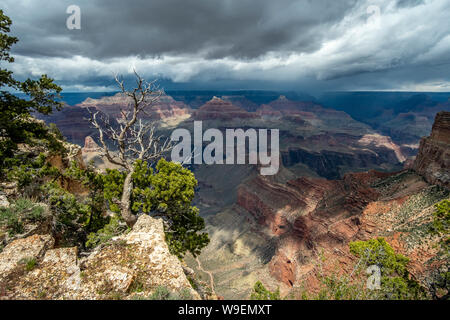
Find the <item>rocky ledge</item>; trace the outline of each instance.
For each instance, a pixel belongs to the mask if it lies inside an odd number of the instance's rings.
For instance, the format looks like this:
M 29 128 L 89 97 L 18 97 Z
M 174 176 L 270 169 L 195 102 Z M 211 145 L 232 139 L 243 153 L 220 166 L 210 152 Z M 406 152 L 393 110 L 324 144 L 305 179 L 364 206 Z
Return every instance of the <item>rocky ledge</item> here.
M 154 219 L 144 214 L 138 220 L 132 230 L 128 233 L 113 239 L 109 244 L 98 248 L 87 257 L 79 259 L 76 247 L 68 248 L 52 248 L 55 240 L 49 235 L 36 235 L 23 239 L 16 240 L 7 245 L 0 254 L 0 299 L 136 299 L 149 297 L 157 288 L 163 286 L 169 290 L 183 294 L 192 299 L 200 299 L 199 295 L 192 287 L 179 260 L 170 253 L 165 238 L 162 220 Z

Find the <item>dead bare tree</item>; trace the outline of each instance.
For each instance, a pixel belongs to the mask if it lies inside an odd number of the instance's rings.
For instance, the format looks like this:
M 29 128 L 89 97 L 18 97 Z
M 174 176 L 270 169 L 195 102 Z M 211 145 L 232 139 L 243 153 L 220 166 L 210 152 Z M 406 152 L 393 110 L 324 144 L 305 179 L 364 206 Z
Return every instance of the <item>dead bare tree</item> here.
M 156 85 L 156 81 L 147 82 L 134 71 L 137 86 L 132 90 L 126 90 L 123 80 L 116 75 L 115 79 L 122 93 L 131 100 L 126 108 L 121 109 L 121 119 L 116 119 L 118 127 L 112 124 L 108 116 L 97 110 L 88 109 L 90 116 L 89 121 L 98 131 L 102 153 L 110 163 L 120 166 L 126 173 L 121 200 L 115 198 L 114 201 L 119 207 L 123 218 L 129 227 L 133 226 L 137 219 L 131 210 L 131 195 L 133 187 L 132 176 L 134 172 L 134 164 L 136 160 L 140 160 L 148 162 L 155 161 L 172 148 L 169 138 L 163 139 L 162 137 L 155 134 L 156 124 L 154 121 L 143 121 L 142 115 L 148 115 L 147 111 L 158 102 L 163 92 Z M 117 151 L 114 151 L 108 146 L 106 138 L 117 147 Z

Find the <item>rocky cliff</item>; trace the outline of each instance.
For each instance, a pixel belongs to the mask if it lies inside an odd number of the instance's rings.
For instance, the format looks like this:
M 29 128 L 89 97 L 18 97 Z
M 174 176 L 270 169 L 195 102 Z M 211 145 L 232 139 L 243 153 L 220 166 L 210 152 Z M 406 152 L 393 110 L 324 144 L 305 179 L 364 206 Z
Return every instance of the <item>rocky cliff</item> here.
M 69 142 L 77 144 L 81 146 L 83 143 L 86 136 L 93 136 L 97 133 L 95 128 L 89 125 L 89 121 L 85 120 L 90 118 L 90 115 L 87 109 L 74 106 L 65 105 L 61 111 L 52 113 L 52 114 L 45 116 L 38 114 L 35 116 L 41 119 L 45 120 L 46 123 L 54 123 Z
M 426 179 L 429 183 L 442 185 L 450 189 L 450 112 L 443 111 L 437 114 L 432 129 L 431 135 L 422 139 L 420 143 L 419 152 L 414 163 L 413 168 Z

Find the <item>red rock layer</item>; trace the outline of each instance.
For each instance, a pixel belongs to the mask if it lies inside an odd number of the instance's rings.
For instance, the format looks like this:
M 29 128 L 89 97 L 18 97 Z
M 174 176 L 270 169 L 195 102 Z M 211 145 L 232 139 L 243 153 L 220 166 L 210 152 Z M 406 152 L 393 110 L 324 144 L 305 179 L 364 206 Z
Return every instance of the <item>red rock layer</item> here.
M 361 213 L 369 203 L 376 200 L 379 196 L 378 192 L 369 185 L 392 174 L 372 171 L 366 173 L 347 174 L 342 180 L 329 181 L 325 179 L 305 178 L 304 177 L 289 181 L 285 184 L 280 184 L 263 177 L 259 177 L 240 186 L 238 193 L 237 205 L 245 209 L 252 214 L 259 225 L 269 233 L 269 237 L 277 239 L 277 249 L 269 264 L 270 273 L 274 278 L 291 287 L 296 283 L 298 271 L 304 267 L 303 262 L 311 259 L 316 253 L 318 249 L 331 249 L 343 247 L 361 231 Z

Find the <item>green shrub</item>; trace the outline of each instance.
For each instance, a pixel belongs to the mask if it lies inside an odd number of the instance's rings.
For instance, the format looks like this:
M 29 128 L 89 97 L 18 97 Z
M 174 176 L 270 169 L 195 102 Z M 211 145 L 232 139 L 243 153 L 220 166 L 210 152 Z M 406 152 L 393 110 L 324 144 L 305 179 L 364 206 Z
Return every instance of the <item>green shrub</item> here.
M 46 157 L 42 152 L 38 156 L 30 158 L 30 154 L 25 154 L 23 158 L 17 155 L 18 164 L 12 165 L 9 171 L 8 170 L 7 178 L 12 181 L 16 181 L 18 186 L 21 191 L 32 183 L 32 182 L 36 184 L 42 183 L 43 179 L 46 177 L 54 177 L 58 175 L 59 171 L 46 162 Z
M 358 241 L 350 243 L 350 252 L 361 259 L 361 267 L 365 269 L 367 266 L 375 265 L 379 267 L 381 272 L 381 289 L 373 292 L 374 297 L 378 299 L 401 300 L 425 298 L 425 292 L 416 281 L 412 279 L 407 269 L 409 259 L 401 254 L 397 254 L 387 242 L 384 238 L 378 238 L 365 241 Z
M 378 265 L 382 269 L 382 273 L 387 274 L 391 274 L 395 273 L 401 276 L 403 276 L 407 271 L 406 267 L 409 261 L 408 258 L 400 254 L 396 254 L 392 247 L 388 244 L 384 238 L 378 238 L 374 239 L 371 239 L 367 241 L 357 241 L 349 243 L 350 251 L 354 255 L 363 259 L 364 263 L 368 266 L 373 265 Z
M 182 258 L 187 251 L 195 257 L 209 242 L 208 234 L 203 231 L 205 227 L 204 219 L 199 214 L 199 209 L 191 205 L 195 194 L 195 189 L 197 182 L 193 173 L 179 164 L 160 159 L 154 169 L 146 162 L 139 160 L 135 162 L 133 178 L 133 187 L 131 199 L 131 206 L 133 214 L 144 213 L 156 217 L 163 217 L 165 224 L 166 241 L 172 254 Z M 121 198 L 126 173 L 118 170 L 108 170 L 103 176 L 104 195 L 108 202 L 110 209 L 117 213 L 121 213 L 116 200 Z
M 280 300 L 280 293 L 278 288 L 276 291 L 272 292 L 266 289 L 263 284 L 259 281 L 257 281 L 254 286 L 253 291 L 251 294 L 250 299 L 253 300 Z
M 183 288 L 179 293 L 177 296 L 178 296 L 178 299 L 176 300 L 192 300 L 193 298 L 191 293 L 189 289 L 185 288 Z
M 13 203 L 14 209 L 15 211 L 24 216 L 25 219 L 35 222 L 43 219 L 44 209 L 41 205 L 37 205 L 31 200 L 27 198 L 19 198 Z
M 32 257 L 30 258 L 25 258 L 19 261 L 19 264 L 25 265 L 25 267 L 26 271 L 30 271 L 32 270 L 37 266 L 37 262 L 36 258 Z
M 110 220 L 108 224 L 107 224 L 101 229 L 94 233 L 90 233 L 87 240 L 86 245 L 89 248 L 93 248 L 101 244 L 106 243 L 113 238 L 121 234 L 129 228 L 125 227 L 127 226 L 120 223 L 121 221 L 118 216 L 113 216 Z
M 46 195 L 48 202 L 56 216 L 59 222 L 65 225 L 71 225 L 76 222 L 82 224 L 86 222 L 88 215 L 89 210 L 88 206 L 81 202 L 76 196 L 62 188 L 55 182 L 51 182 L 43 185 L 42 188 L 43 193 Z
M 24 232 L 24 222 L 35 222 L 39 221 L 43 219 L 44 208 L 41 206 L 36 204 L 29 199 L 25 198 L 20 198 L 13 202 L 12 202 L 8 208 L 2 207 L 0 209 L 0 225 L 6 227 L 10 236 L 14 236 L 15 234 L 19 234 Z
M 96 232 L 105 226 L 109 221 L 109 217 L 104 214 L 106 210 L 106 203 L 104 191 L 104 176 L 96 172 L 92 163 L 90 163 L 86 169 L 82 168 L 74 161 L 72 161 L 69 168 L 64 173 L 64 177 L 70 179 L 81 182 L 83 186 L 89 190 L 89 195 L 84 199 L 84 203 L 88 206 L 89 213 L 86 219 L 84 227 L 87 233 Z
M 186 288 L 181 289 L 180 293 L 176 293 L 171 291 L 167 288 L 163 286 L 157 286 L 155 290 L 148 298 L 150 300 L 193 300 L 190 290 Z
M 16 213 L 14 209 L 10 207 L 11 208 L 0 208 L 0 224 L 2 227 L 6 227 L 7 231 L 10 236 L 14 236 L 15 234 L 19 234 L 23 232 L 24 231 L 24 227 L 19 215 Z
M 172 293 L 165 287 L 163 286 L 158 286 L 148 299 L 153 300 L 174 300 L 173 297 Z
M 433 220 L 430 229 L 431 232 L 435 234 L 444 235 L 445 237 L 443 240 L 442 244 L 446 244 L 449 240 L 450 228 L 450 200 L 443 200 L 435 205 L 435 210 L 433 214 Z

